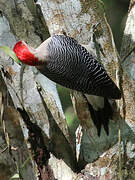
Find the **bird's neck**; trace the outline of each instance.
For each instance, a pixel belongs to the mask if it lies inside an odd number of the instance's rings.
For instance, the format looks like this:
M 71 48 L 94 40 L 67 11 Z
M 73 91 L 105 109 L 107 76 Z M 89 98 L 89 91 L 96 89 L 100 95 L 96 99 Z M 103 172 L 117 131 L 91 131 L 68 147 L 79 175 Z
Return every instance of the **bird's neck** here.
M 34 56 L 38 59 L 39 65 L 45 64 L 46 65 L 50 60 L 50 55 L 48 45 L 50 43 L 51 39 L 51 37 L 49 38 L 45 41 L 37 48 L 34 50 Z

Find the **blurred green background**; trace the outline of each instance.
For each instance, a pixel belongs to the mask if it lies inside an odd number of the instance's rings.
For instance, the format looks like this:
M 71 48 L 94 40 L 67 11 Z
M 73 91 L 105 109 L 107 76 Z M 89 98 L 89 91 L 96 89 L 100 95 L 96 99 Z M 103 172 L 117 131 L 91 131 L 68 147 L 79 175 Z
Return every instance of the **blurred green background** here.
M 106 12 L 107 19 L 109 24 L 110 24 L 113 34 L 115 43 L 118 51 L 120 51 L 120 49 L 123 33 L 124 25 L 126 20 L 129 4 L 129 0 L 102 0 L 104 3 L 105 8 Z M 63 107 L 64 113 L 65 111 L 66 119 L 71 133 L 74 137 L 74 133 L 78 125 L 78 121 L 76 116 L 73 110 L 72 103 L 70 97 L 69 90 L 58 85 L 58 90 L 59 94 Z
M 109 24 L 110 24 L 113 34 L 115 43 L 118 51 L 120 51 L 120 49 L 123 33 L 124 25 L 126 20 L 129 4 L 130 1 L 128 0 L 101 0 L 104 2 L 106 13 L 107 19 Z

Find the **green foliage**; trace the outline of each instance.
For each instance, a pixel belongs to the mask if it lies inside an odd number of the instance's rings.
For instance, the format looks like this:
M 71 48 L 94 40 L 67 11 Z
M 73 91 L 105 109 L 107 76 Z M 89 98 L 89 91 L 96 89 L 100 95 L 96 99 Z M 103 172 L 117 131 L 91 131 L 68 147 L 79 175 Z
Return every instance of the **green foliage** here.
M 70 96 L 70 92 L 69 89 L 63 87 L 59 85 L 57 85 L 58 92 L 59 94 L 63 109 L 65 113 L 67 123 L 70 130 L 73 135 L 78 125 L 78 121 L 73 109 L 71 100 Z
M 103 14 L 105 10 L 104 8 L 104 4 L 102 0 L 98 0 L 98 6 L 100 9 L 100 11 L 101 9 Z
M 21 179 L 20 175 L 21 173 L 24 169 L 25 167 L 26 169 L 26 166 L 29 162 L 31 159 L 30 155 L 24 162 L 21 167 L 20 169 L 16 163 L 17 172 L 19 173 L 14 174 L 10 179 L 10 180 Z
M 72 135 L 75 135 L 75 132 L 79 124 L 78 120 L 76 116 L 73 111 L 66 111 L 65 114 L 67 123 L 70 131 Z
M 14 174 L 10 179 L 11 180 L 15 179 L 19 179 L 20 178 L 18 173 Z
M 13 59 L 16 63 L 20 64 L 20 61 L 17 57 L 13 50 L 7 46 L 0 46 L 0 49 Z
M 70 97 L 70 93 L 69 89 L 63 87 L 59 85 L 57 85 L 57 89 L 60 97 L 60 99 L 63 107 L 64 113 L 68 107 L 72 106 L 71 98 Z
M 108 23 L 109 23 L 112 30 L 115 43 L 115 44 L 117 48 L 119 52 L 120 50 L 122 40 L 123 32 L 126 20 L 126 18 L 128 10 L 129 4 L 129 0 L 101 0 L 104 2 L 105 10 L 107 18 Z

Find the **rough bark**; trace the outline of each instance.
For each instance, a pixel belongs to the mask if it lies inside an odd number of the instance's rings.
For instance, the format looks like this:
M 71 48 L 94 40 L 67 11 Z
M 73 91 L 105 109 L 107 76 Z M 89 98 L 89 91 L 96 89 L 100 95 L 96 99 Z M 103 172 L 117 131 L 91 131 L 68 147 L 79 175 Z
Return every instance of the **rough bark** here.
M 123 87 L 124 96 L 122 100 L 117 103 L 118 110 L 114 101 L 113 103 L 115 113 L 109 127 L 110 132 L 108 137 L 102 128 L 101 138 L 97 137 L 97 131 L 92 122 L 87 103 L 81 93 L 73 92 L 72 100 L 82 127 L 83 138 L 82 136 L 80 155 L 77 168 L 74 152 L 72 140 L 69 134 L 64 115 L 57 92 L 55 84 L 31 68 L 26 67 L 22 80 L 23 84 L 23 96 L 21 96 L 20 83 L 20 67 L 16 64 L 12 65 L 9 61 L 7 57 L 0 52 L 0 60 L 4 68 L 2 74 L 9 92 L 12 98 L 15 108 L 21 108 L 21 117 L 18 113 L 20 123 L 27 146 L 31 148 L 39 148 L 43 154 L 45 153 L 49 156 L 44 157 L 46 161 L 37 161 L 39 157 L 35 155 L 31 163 L 36 167 L 37 174 L 32 166 L 31 175 L 33 172 L 33 180 L 39 172 L 39 178 L 62 179 L 67 180 L 76 178 L 79 179 L 84 178 L 107 179 L 115 179 L 125 177 L 132 177 L 134 166 L 133 164 L 134 152 L 134 78 L 133 63 L 132 65 L 134 45 L 134 35 L 131 30 L 132 20 L 129 18 L 134 17 L 133 10 L 134 6 L 131 6 L 125 30 L 126 36 L 124 35 L 121 53 L 122 63 L 120 67 L 119 60 L 113 39 L 112 33 L 105 17 L 103 4 L 99 1 L 91 0 L 67 0 L 52 0 L 46 1 L 38 0 L 37 4 L 31 0 L 10 1 L 2 0 L 0 3 L 0 9 L 2 13 L 0 20 L 1 25 L 0 30 L 0 44 L 13 47 L 17 39 L 22 39 L 26 41 L 32 46 L 38 45 L 49 36 L 47 29 L 48 26 L 50 34 L 66 32 L 66 34 L 71 36 L 78 40 L 80 44 L 85 44 L 86 48 L 97 56 L 98 60 L 102 62 L 107 71 L 118 86 Z M 38 147 L 33 146 L 28 141 L 33 136 L 35 140 L 39 140 Z M 85 170 L 77 176 L 73 171 L 82 169 L 87 164 Z M 39 133 L 38 134 L 32 129 L 36 129 Z M 17 164 L 20 158 L 16 157 Z M 124 78 L 124 84 L 122 81 L 122 74 Z M 13 169 L 11 174 L 16 171 Z M 95 35 L 93 38 L 93 30 Z M 36 135 L 32 136 L 34 132 Z M 51 158 L 49 155 L 51 151 Z M 43 147 L 46 149 L 44 152 Z
M 47 176 L 54 178 L 52 171 L 48 164 L 49 156 L 45 155 L 51 151 L 58 159 L 51 157 L 50 163 L 57 164 L 59 163 L 59 159 L 64 159 L 60 161 L 61 166 L 65 163 L 65 171 L 66 176 L 74 176 L 74 173 L 72 173 L 71 169 L 76 169 L 76 163 L 74 153 L 69 142 L 68 143 L 69 138 L 68 129 L 65 121 L 65 117 L 62 109 L 58 94 L 56 89 L 56 85 L 45 77 L 39 74 L 34 70 L 34 74 L 31 67 L 26 67 L 22 79 L 20 72 L 20 66 L 16 64 L 16 63 L 12 65 L 12 61 L 0 51 L 1 55 L 1 73 L 13 101 L 14 107 L 19 110 L 20 114 L 19 117 L 20 123 L 28 149 L 31 149 L 30 154 L 33 159 L 32 164 L 34 164 L 32 171 L 33 175 L 32 180 L 36 177 L 44 179 Z M 40 7 L 35 4 L 34 1 L 29 1 L 31 10 L 29 10 L 26 3 L 23 1 L 7 1 L 2 0 L 0 3 L 1 15 L 0 19 L 1 23 L 0 30 L 0 44 L 9 46 L 13 47 L 16 42 L 16 39 L 23 39 L 28 42 L 33 46 L 36 44 L 40 44 L 42 40 L 46 39 L 49 35 L 46 30 L 45 22 L 40 11 Z M 62 171 L 58 172 L 55 177 L 57 178 Z M 21 82 L 22 80 L 23 87 L 21 87 Z M 13 128 L 10 133 L 13 134 Z M 66 164 L 68 164 L 70 168 L 68 168 Z M 27 159 L 23 159 L 24 162 Z M 43 31 L 39 30 L 43 29 Z

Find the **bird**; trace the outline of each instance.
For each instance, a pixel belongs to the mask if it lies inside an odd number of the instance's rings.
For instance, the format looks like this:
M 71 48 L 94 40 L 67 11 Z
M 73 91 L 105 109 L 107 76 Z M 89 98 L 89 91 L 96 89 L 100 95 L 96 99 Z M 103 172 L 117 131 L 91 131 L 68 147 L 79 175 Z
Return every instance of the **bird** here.
M 113 110 L 109 100 L 113 99 L 117 100 L 121 98 L 121 92 L 114 82 L 107 73 L 105 69 L 101 63 L 89 52 L 88 52 L 86 48 L 80 44 L 72 37 L 65 35 L 56 34 L 51 36 L 43 42 L 36 48 L 31 47 L 21 40 L 16 43 L 13 50 L 18 58 L 21 62 L 27 65 L 34 66 L 44 75 L 51 80 L 67 88 L 81 92 L 86 99 L 88 103 L 92 119 L 97 129 L 98 136 L 100 136 L 101 128 L 103 126 L 107 135 L 109 135 L 109 119 L 111 119 L 113 114 Z

